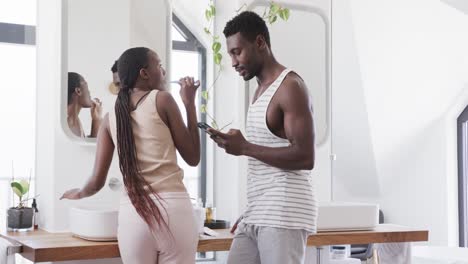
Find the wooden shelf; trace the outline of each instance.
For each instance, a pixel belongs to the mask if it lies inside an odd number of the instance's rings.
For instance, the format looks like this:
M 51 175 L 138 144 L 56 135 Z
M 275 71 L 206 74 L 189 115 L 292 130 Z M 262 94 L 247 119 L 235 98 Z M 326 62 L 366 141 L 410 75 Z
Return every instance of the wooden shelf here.
M 0 237 L 6 238 L 11 241 L 22 245 L 22 256 L 34 262 L 64 261 L 109 258 L 116 258 L 120 256 L 117 242 L 93 242 L 74 237 L 71 233 L 52 233 L 42 230 L 30 232 L 10 232 L 0 233 Z M 351 231 L 329 232 L 320 232 L 308 238 L 308 246 L 318 246 L 340 244 L 358 244 L 377 243 L 428 241 L 428 231 L 401 226 L 388 224 L 383 224 L 371 231 Z M 220 234 L 216 237 L 201 236 L 199 241 L 198 248 L 198 252 L 215 251 L 225 251 L 229 250 L 233 236 L 227 228 L 220 230 L 214 230 Z

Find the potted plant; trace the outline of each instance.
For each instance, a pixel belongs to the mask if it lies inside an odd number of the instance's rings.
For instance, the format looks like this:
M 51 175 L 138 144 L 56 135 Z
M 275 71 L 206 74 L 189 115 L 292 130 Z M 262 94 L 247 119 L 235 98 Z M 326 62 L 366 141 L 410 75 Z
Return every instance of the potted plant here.
M 24 180 L 16 181 L 13 180 L 11 183 L 11 187 L 13 191 L 19 198 L 19 202 L 17 206 L 9 208 L 7 211 L 7 224 L 8 230 L 13 231 L 22 231 L 31 229 L 33 225 L 33 218 L 34 212 L 33 208 L 27 206 L 26 202 L 30 199 L 24 199 L 29 190 L 30 183 Z

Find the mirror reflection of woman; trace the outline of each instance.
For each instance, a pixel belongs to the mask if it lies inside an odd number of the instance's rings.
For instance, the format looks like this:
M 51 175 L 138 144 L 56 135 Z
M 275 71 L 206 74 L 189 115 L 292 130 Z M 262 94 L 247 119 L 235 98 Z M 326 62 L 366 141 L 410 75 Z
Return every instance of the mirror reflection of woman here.
M 82 124 L 79 118 L 79 114 L 82 108 L 90 108 L 91 116 L 91 130 L 88 137 L 95 138 L 97 135 L 102 119 L 102 102 L 98 98 L 92 99 L 90 93 L 86 80 L 79 74 L 75 72 L 68 72 L 68 96 L 67 119 L 68 125 L 73 134 L 84 139 L 86 135 L 83 129 Z
M 68 190 L 63 194 L 62 199 L 80 199 L 91 196 L 104 187 L 115 148 L 117 149 L 120 167 L 126 191 L 120 201 L 118 224 L 118 241 L 121 258 L 124 264 L 170 264 L 174 263 L 195 264 L 195 255 L 198 243 L 198 231 L 191 201 L 183 182 L 183 170 L 177 165 L 176 149 L 190 166 L 197 166 L 200 160 L 200 142 L 197 124 L 197 114 L 195 104 L 196 92 L 200 84 L 191 77 L 186 77 L 179 80 L 181 98 L 184 104 L 187 121 L 186 126 L 176 102 L 166 88 L 165 71 L 157 54 L 149 48 L 130 48 L 122 54 L 118 62 L 118 69 L 121 85 L 115 105 L 115 110 L 105 115 L 98 134 L 96 156 L 93 172 L 84 187 Z

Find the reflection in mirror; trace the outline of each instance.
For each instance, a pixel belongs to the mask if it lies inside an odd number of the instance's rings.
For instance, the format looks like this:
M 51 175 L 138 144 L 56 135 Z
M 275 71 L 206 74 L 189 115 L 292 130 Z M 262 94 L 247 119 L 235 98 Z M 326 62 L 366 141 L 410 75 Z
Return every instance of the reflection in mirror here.
M 109 84 L 109 92 L 115 95 L 117 95 L 119 91 L 120 87 L 120 79 L 118 75 L 117 65 L 118 61 L 119 60 L 116 60 L 113 65 L 111 69 L 112 73 L 112 83 Z
M 269 26 L 270 35 L 273 52 L 277 60 L 287 67 L 298 73 L 304 80 L 309 90 L 309 94 L 312 98 L 314 116 L 316 145 L 319 146 L 325 142 L 329 133 L 329 76 L 328 40 L 327 23 L 324 17 L 314 10 L 305 8 L 301 9 L 291 8 L 292 14 L 287 22 L 283 23 L 275 23 Z M 250 103 L 252 100 L 253 94 L 257 86 L 256 80 L 252 79 L 249 84 Z M 265 7 L 264 5 L 253 6 L 252 10 L 261 15 Z
M 91 99 L 90 92 L 86 81 L 83 76 L 75 72 L 68 72 L 68 85 L 67 108 L 67 122 L 70 129 L 74 135 L 83 138 L 87 136 L 93 138 L 97 137 L 97 133 L 102 119 L 102 111 L 101 101 L 97 98 Z M 84 108 L 89 108 L 91 113 L 91 130 L 88 136 L 85 132 L 79 117 L 80 112 Z
M 75 136 L 82 139 L 96 136 L 101 118 L 108 112 L 113 110 L 120 83 L 115 62 L 122 53 L 128 48 L 141 46 L 150 48 L 160 55 L 163 65 L 168 69 L 168 54 L 170 46 L 170 11 L 167 0 L 141 0 L 137 1 L 127 0 L 63 0 L 66 8 L 66 15 L 64 19 L 66 26 L 65 64 L 64 77 L 68 73 L 68 86 L 67 95 L 61 97 L 63 101 L 67 100 L 67 104 L 63 103 L 66 120 L 62 117 L 62 124 L 66 133 L 71 136 Z

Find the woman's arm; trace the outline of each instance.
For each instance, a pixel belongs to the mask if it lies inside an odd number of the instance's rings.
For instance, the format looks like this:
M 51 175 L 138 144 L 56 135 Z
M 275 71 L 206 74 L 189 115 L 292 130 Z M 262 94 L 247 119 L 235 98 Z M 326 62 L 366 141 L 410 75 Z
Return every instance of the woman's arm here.
M 89 136 L 91 138 L 96 138 L 99 132 L 102 121 L 102 103 L 98 98 L 94 98 L 93 103 L 93 105 L 90 110 L 91 110 L 91 117 L 92 121 L 91 126 L 91 132 Z
M 187 127 L 183 121 L 182 116 L 176 102 L 169 92 L 162 91 L 158 93 L 156 100 L 157 109 L 160 116 L 169 128 L 176 147 L 184 160 L 191 166 L 197 166 L 200 160 L 200 139 L 197 124 L 197 116 L 195 104 L 195 99 L 196 91 L 199 86 L 199 82 L 194 82 L 193 78 L 187 77 L 180 80 L 181 87 L 180 94 L 185 107 L 187 118 Z
M 60 199 L 79 199 L 91 196 L 98 192 L 104 185 L 106 181 L 108 171 L 112 160 L 114 149 L 115 148 L 110 134 L 109 127 L 109 118 L 107 113 L 99 129 L 97 140 L 97 147 L 94 167 L 92 175 L 88 180 L 86 184 L 80 189 L 78 188 L 69 190 L 64 193 Z

